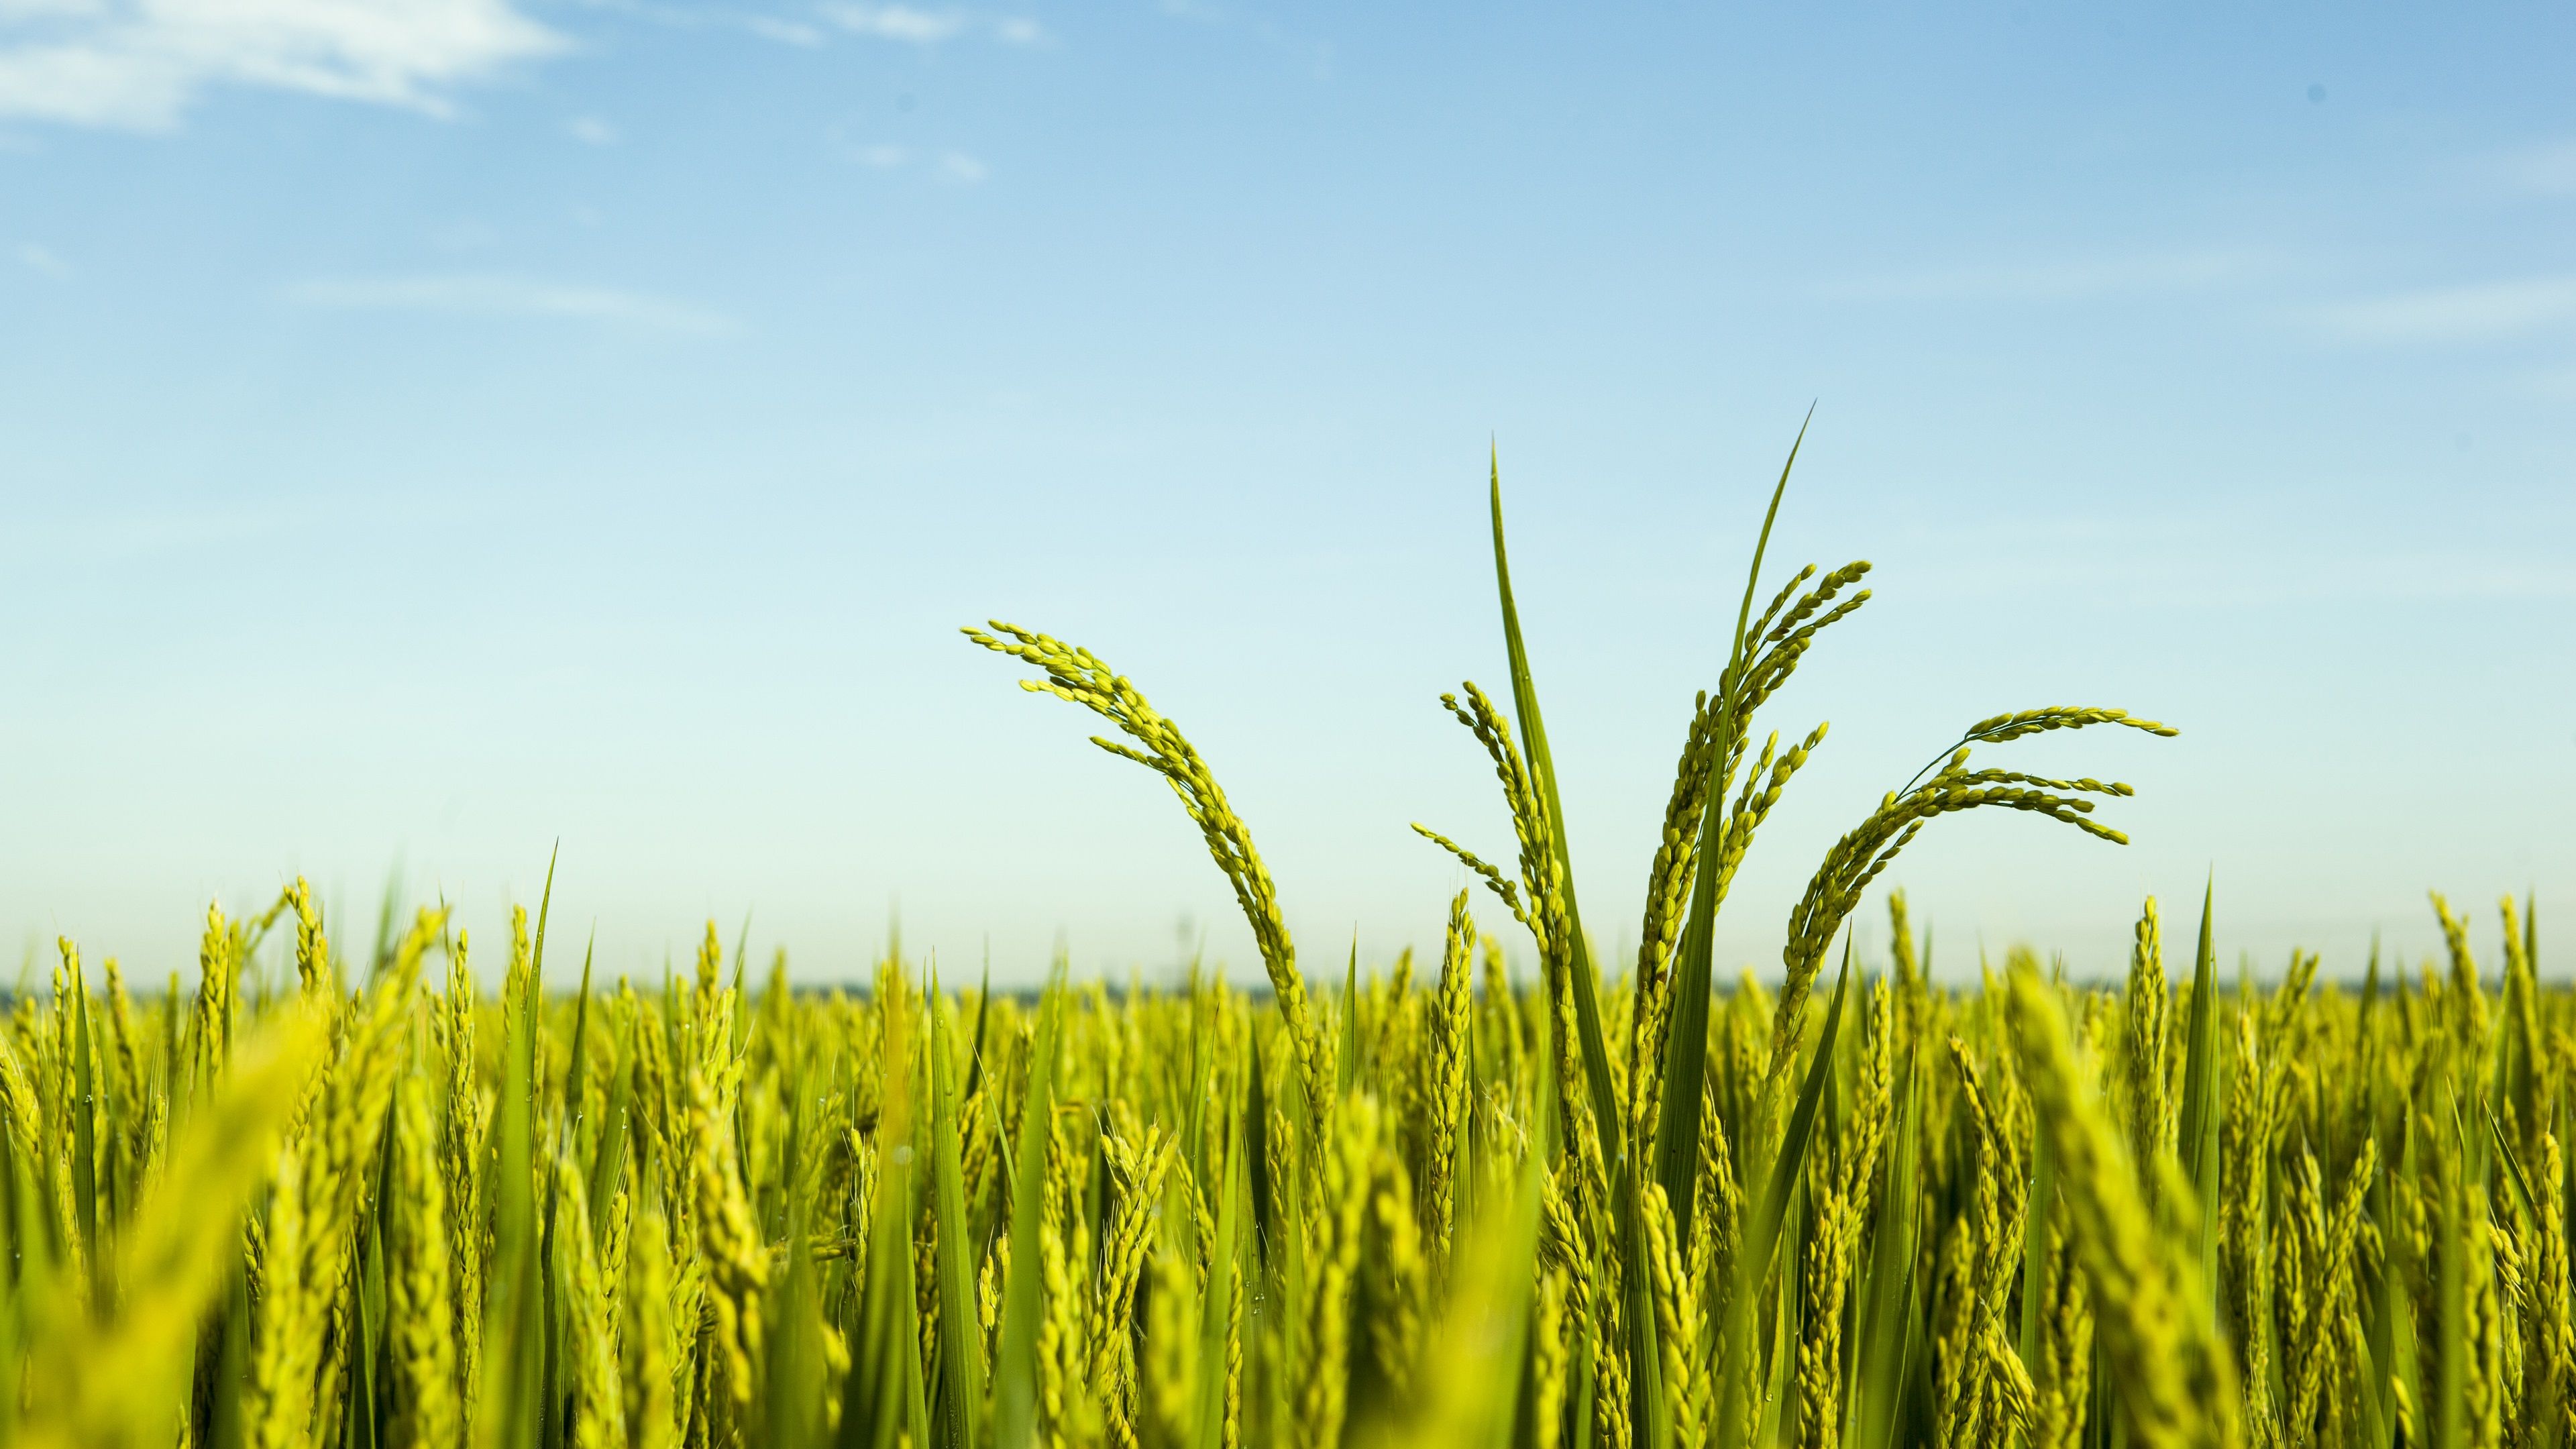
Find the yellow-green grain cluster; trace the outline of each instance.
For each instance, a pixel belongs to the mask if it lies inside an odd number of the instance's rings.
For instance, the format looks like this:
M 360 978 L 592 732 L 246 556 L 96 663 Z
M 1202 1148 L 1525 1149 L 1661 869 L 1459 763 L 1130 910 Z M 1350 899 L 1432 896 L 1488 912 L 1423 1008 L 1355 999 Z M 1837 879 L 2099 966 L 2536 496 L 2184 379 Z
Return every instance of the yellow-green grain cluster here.
M 478 987 L 466 936 L 442 911 L 387 925 L 369 954 L 300 880 L 257 916 L 209 912 L 195 970 L 157 997 L 63 941 L 49 991 L 19 997 L 0 1038 L 0 1444 L 284 1449 L 1212 1449 L 1403 1445 L 1609 1449 L 2503 1449 L 2576 1447 L 2567 1131 L 2576 1099 L 2576 993 L 2543 986 L 2532 904 L 2503 903 L 2501 951 L 2437 896 L 2445 959 L 2328 986 L 2315 956 L 2222 973 L 2207 899 L 2195 950 L 2166 952 L 2166 913 L 2145 902 L 2124 978 L 2097 984 L 2017 950 L 1963 990 L 1942 986 L 1901 895 L 1887 896 L 1885 948 L 1859 945 L 1852 918 L 1900 852 L 1943 816 L 2001 806 L 2119 842 L 2092 812 L 2129 786 L 1969 765 L 1968 752 L 2046 731 L 2166 727 L 2105 708 L 2023 710 L 1974 723 L 1832 845 L 1779 933 L 1780 974 L 1718 976 L 1712 924 L 1753 838 L 1826 732 L 1756 736 L 1753 724 L 1824 630 L 1860 608 L 1865 565 L 1799 573 L 1757 614 L 1758 556 L 1716 685 L 1695 701 L 1652 861 L 1638 954 L 1604 968 L 1587 936 L 1548 738 L 1508 581 L 1497 488 L 1493 537 L 1511 688 L 1444 696 L 1500 784 L 1501 866 L 1444 833 L 1469 888 L 1425 907 L 1441 953 L 1310 983 L 1254 836 L 1182 729 L 1093 653 L 1009 624 L 970 633 L 1127 737 L 1103 746 L 1166 779 L 1234 892 L 1260 954 L 1250 990 L 1207 968 L 1153 990 L 1065 980 L 1019 994 L 957 989 L 891 946 L 864 986 L 791 993 L 783 960 L 757 973 L 709 929 L 689 975 L 609 982 L 547 950 L 547 903 L 511 917 L 497 994 Z

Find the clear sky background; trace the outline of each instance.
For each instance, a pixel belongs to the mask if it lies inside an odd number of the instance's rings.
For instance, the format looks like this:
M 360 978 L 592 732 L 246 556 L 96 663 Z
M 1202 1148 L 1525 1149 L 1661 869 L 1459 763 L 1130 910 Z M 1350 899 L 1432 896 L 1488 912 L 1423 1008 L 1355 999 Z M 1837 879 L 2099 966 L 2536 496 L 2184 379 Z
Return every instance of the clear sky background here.
M 818 981 L 859 972 L 893 917 L 948 970 L 1031 980 L 1060 938 L 1084 971 L 1164 973 L 1187 941 L 1257 978 L 1248 932 L 1164 787 L 1082 742 L 1093 725 L 954 633 L 995 614 L 1079 640 L 1127 671 L 1198 740 L 1269 856 L 1310 967 L 1432 942 L 1461 872 L 1406 828 L 1418 818 L 1500 855 L 1510 836 L 1489 770 L 1434 701 L 1461 677 L 1506 684 L 1482 528 L 1487 447 L 1499 446 L 1521 596 L 1595 937 L 1624 957 L 1692 689 L 1713 681 L 1762 498 L 1810 401 L 1819 404 L 1773 558 L 1876 561 L 1874 604 L 1820 645 L 1767 722 L 1835 729 L 1757 843 L 1721 925 L 1720 965 L 1775 968 L 1781 921 L 1824 846 L 1968 721 L 2008 707 L 2099 701 L 2175 721 L 2183 736 L 2038 740 L 1998 754 L 2136 783 L 2123 851 L 2022 816 L 1942 822 L 1895 869 L 1953 968 L 2017 940 L 2117 971 L 2140 896 L 2162 895 L 2175 939 L 2214 872 L 2223 946 L 2275 971 L 2294 942 L 2355 973 L 2376 929 L 2411 958 L 2435 945 L 2427 888 L 2474 908 L 2490 956 L 2496 895 L 2538 889 L 2545 955 L 2576 884 L 2576 502 L 2576 15 L 2546 7 L 1900 7 L 920 6 L 419 0 L 0 0 L 0 941 L 33 953 L 63 931 L 147 978 L 187 967 L 207 900 L 254 909 L 303 871 L 365 938 L 384 881 L 455 902 L 493 973 L 507 902 L 533 902 L 558 837 L 557 929 L 639 973 L 687 956 L 710 915 Z

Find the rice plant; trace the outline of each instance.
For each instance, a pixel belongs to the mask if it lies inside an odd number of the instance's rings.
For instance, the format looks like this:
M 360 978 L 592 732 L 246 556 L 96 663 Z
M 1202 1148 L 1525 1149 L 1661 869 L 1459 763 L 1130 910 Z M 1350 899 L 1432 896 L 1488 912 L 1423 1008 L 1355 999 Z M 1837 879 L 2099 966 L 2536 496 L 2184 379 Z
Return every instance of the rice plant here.
M 1717 677 L 1685 723 L 1633 961 L 1594 960 L 1492 486 L 1493 550 L 1509 687 L 1442 696 L 1500 785 L 1505 848 L 1416 827 L 1466 871 L 1435 959 L 1310 976 L 1253 835 L 1181 728 L 1089 650 L 1007 623 L 967 632 L 1113 728 L 1098 744 L 1164 778 L 1238 899 L 1264 972 L 1248 989 L 1206 969 L 1160 991 L 1054 979 L 1028 997 L 940 982 L 890 948 L 867 990 L 797 995 L 708 932 L 689 976 L 545 992 L 547 901 L 513 918 L 497 997 L 480 992 L 468 934 L 429 910 L 350 956 L 301 881 L 256 917 L 210 910 L 196 971 L 140 995 L 64 941 L 50 991 L 21 997 L 0 1043 L 0 1434 L 15 1444 L 367 1449 L 557 1446 L 1467 1446 L 1614 1449 L 2550 1446 L 2576 1437 L 2565 1148 L 2576 997 L 2540 986 L 2534 910 L 2504 901 L 2502 961 L 2482 971 L 2463 920 L 2436 897 L 2448 960 L 2335 991 L 2303 954 L 2271 985 L 2219 981 L 2211 899 L 2169 973 L 2159 906 L 2145 902 L 2124 982 L 2071 983 L 2021 950 L 1962 990 L 1938 985 L 1901 893 L 1887 894 L 1889 958 L 1859 961 L 1847 926 L 1896 857 L 1941 816 L 2006 807 L 2119 844 L 2094 811 L 2130 787 L 1971 763 L 1971 753 L 2047 730 L 2170 728 L 2111 708 L 2003 712 L 1966 727 L 1828 849 L 1780 933 L 1780 968 L 1716 989 L 1713 926 L 1756 833 L 1826 734 L 1756 727 L 1817 639 L 1868 601 L 1862 562 L 1760 588 L 1782 470 Z

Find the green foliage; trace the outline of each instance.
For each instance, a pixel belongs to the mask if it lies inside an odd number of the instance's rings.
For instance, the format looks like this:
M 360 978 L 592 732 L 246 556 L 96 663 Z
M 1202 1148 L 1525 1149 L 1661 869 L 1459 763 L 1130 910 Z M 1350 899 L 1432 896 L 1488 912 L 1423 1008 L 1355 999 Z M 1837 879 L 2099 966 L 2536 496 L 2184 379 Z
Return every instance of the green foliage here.
M 364 986 L 348 985 L 303 882 L 252 921 L 210 915 L 194 995 L 138 1011 L 111 962 L 96 993 L 68 941 L 49 997 L 20 1001 L 0 1044 L 0 1443 L 387 1449 L 1470 1446 L 1480 1449 L 1895 1449 L 1908 1445 L 2564 1448 L 2576 1439 L 2564 1129 L 2576 1090 L 2576 996 L 2540 984 L 2535 910 L 2505 904 L 2503 970 L 2484 976 L 2446 904 L 2447 969 L 2318 992 L 2304 955 L 2271 992 L 2221 990 L 2208 900 L 2188 986 L 2167 986 L 2152 901 L 2125 987 L 2072 985 L 2022 953 L 1966 991 L 1936 985 L 1898 897 L 1884 973 L 1850 925 L 1870 889 L 1930 821 L 1974 808 L 2015 808 L 2117 843 L 2092 811 L 2129 787 L 1968 765 L 1968 750 L 2093 725 L 2172 732 L 2114 709 L 2043 708 L 1980 720 L 1833 844 L 1782 930 L 1778 977 L 1716 979 L 1714 924 L 1754 835 L 1825 731 L 1756 745 L 1752 725 L 1825 631 L 1864 603 L 1866 564 L 1798 572 L 1762 607 L 1759 544 L 1715 680 L 1685 729 L 1634 963 L 1605 973 L 1583 929 L 1557 774 L 1508 567 L 1498 473 L 1489 494 L 1509 708 L 1468 682 L 1444 701 L 1493 766 L 1514 848 L 1503 866 L 1427 829 L 1505 908 L 1536 971 L 1518 992 L 1460 892 L 1436 980 L 1347 958 L 1343 982 L 1309 985 L 1254 837 L 1183 732 L 1095 654 L 1013 625 L 969 632 L 1132 741 L 1101 743 L 1169 784 L 1252 926 L 1262 980 L 1248 992 L 1203 969 L 1160 990 L 946 991 L 891 944 L 868 990 L 790 995 L 782 961 L 756 1000 L 710 926 L 692 978 L 542 990 L 545 919 L 514 918 L 503 990 L 485 999 L 443 914 L 380 921 Z M 1838 934 L 1843 958 L 1829 995 L 1813 991 Z

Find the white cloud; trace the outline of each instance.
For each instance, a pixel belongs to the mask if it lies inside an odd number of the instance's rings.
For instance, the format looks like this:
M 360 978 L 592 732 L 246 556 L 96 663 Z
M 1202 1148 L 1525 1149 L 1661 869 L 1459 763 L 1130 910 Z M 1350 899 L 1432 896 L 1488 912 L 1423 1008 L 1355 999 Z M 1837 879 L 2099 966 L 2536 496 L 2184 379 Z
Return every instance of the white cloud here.
M 827 18 L 854 34 L 918 44 L 933 44 L 951 39 L 967 30 L 968 18 L 956 11 L 928 11 L 901 4 L 836 3 L 822 7 Z
M 2131 294 L 2165 294 L 2204 290 L 2240 281 L 2270 269 L 2268 256 L 2244 250 L 2194 250 L 2188 251 L 2076 258 L 1888 273 L 1828 283 L 1819 290 L 1829 299 L 1847 301 L 1947 301 L 2068 302 Z
M 2527 394 L 2552 402 L 2576 402 L 2576 370 L 2559 370 L 2539 373 L 2523 378 L 2523 388 Z
M 299 305 L 328 310 L 413 312 L 558 319 L 629 327 L 641 330 L 705 335 L 735 331 L 736 323 L 722 314 L 681 302 L 612 289 L 557 284 L 499 275 L 448 275 L 391 278 L 314 280 L 287 288 L 285 298 Z
M 826 39 L 820 30 L 810 24 L 767 16 L 754 16 L 743 22 L 752 33 L 766 39 L 802 48 L 820 47 Z
M 929 46 L 971 34 L 981 34 L 1006 44 L 1029 45 L 1043 43 L 1048 36 L 1038 21 L 1020 17 L 986 19 L 955 9 L 929 10 L 903 4 L 878 4 L 860 0 L 834 0 L 819 7 L 821 15 L 842 29 L 858 36 Z
M 925 155 L 900 144 L 879 142 L 858 145 L 848 154 L 859 164 L 875 170 L 892 171 L 922 166 L 943 180 L 960 185 L 975 185 L 988 178 L 991 169 L 982 160 L 968 153 L 952 150 Z
M 508 66 L 562 49 L 562 38 L 522 13 L 515 0 L 0 0 L 0 115 L 67 124 L 149 130 L 172 127 L 203 90 L 224 85 L 259 87 L 447 114 L 449 91 Z
M 2576 139 L 2532 146 L 2488 158 L 2480 169 L 2511 190 L 2542 195 L 2576 195 Z
M 567 132 L 576 139 L 590 145 L 603 146 L 614 144 L 619 138 L 615 127 L 605 120 L 595 116 L 580 116 L 567 123 Z
M 14 252 L 16 259 L 26 268 L 51 278 L 59 278 L 68 275 L 70 269 L 64 261 L 48 248 L 40 244 L 28 242 L 19 245 Z
M 2576 275 L 2556 275 L 2405 292 L 2341 303 L 2325 309 L 2321 317 L 2327 326 L 2350 337 L 2375 341 L 2469 341 L 2497 339 L 2576 321 Z
M 2540 547 L 2451 548 L 2437 539 L 2403 540 L 2361 535 L 2319 536 L 2306 522 L 2251 502 L 2154 511 L 2090 514 L 2019 513 L 1911 526 L 1902 531 L 1909 596 L 1968 599 L 2060 593 L 2098 606 L 2164 608 L 2201 613 L 2242 607 L 2364 600 L 2561 599 L 2576 597 L 2576 569 Z M 2273 546 L 2294 531 L 2302 541 L 2294 551 Z

